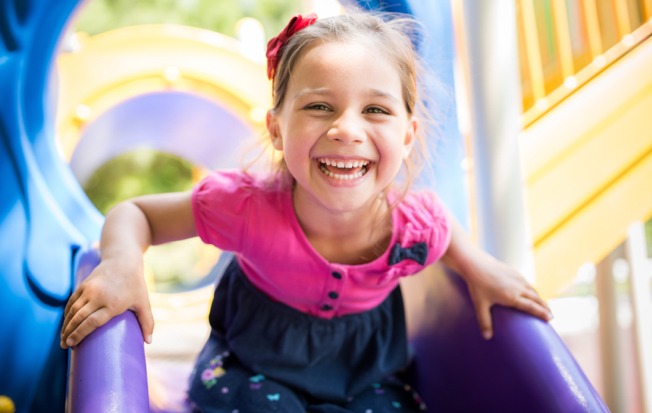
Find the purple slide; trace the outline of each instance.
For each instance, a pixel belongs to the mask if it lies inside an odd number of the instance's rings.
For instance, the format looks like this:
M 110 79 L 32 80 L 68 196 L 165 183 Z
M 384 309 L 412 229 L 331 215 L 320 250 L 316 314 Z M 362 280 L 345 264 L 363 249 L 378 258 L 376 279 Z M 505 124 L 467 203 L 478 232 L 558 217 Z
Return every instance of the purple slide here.
M 430 413 L 570 413 L 609 412 L 608 408 L 584 374 L 558 335 L 547 323 L 517 311 L 500 307 L 494 308 L 494 339 L 486 341 L 481 337 L 465 285 L 458 276 L 440 268 L 435 275 L 414 277 L 403 287 L 410 335 L 416 358 L 410 372 L 413 383 L 423 397 Z M 145 356 L 141 331 L 134 315 L 128 311 L 94 332 L 72 351 L 69 378 L 68 411 L 72 413 L 84 412 L 105 413 L 150 413 Z M 76 282 L 83 280 L 99 262 L 98 252 L 91 248 L 77 253 Z

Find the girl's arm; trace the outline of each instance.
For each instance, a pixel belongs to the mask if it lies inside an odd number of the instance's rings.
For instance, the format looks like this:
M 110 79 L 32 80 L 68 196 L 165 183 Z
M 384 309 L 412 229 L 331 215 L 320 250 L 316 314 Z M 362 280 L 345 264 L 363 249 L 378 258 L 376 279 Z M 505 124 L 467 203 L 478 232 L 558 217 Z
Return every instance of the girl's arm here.
M 526 312 L 547 321 L 552 318 L 550 310 L 546 303 L 541 299 L 533 287 L 516 270 L 504 263 L 499 261 L 484 251 L 476 247 L 461 227 L 454 219 L 450 219 L 452 235 L 449 248 L 442 258 L 442 262 L 457 272 L 467 283 L 476 312 L 479 325 L 484 338 L 489 339 L 493 336 L 491 313 L 491 307 L 495 304 L 513 307 Z
M 76 345 L 94 330 L 128 309 L 133 310 L 138 319 L 145 341 L 149 343 L 153 334 L 154 323 L 143 273 L 143 253 L 149 246 L 195 236 L 196 232 L 191 203 L 191 192 L 143 196 L 119 204 L 108 213 L 103 227 L 100 242 L 101 262 L 85 281 L 80 284 L 67 303 L 64 313 L 64 320 L 61 335 L 61 347 L 65 348 Z

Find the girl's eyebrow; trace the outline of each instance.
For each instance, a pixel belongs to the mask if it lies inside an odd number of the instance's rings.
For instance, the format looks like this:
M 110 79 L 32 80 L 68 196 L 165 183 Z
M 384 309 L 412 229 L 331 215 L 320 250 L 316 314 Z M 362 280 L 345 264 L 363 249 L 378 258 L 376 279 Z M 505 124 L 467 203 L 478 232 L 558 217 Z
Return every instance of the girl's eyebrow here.
M 298 92 L 293 96 L 293 100 L 299 99 L 311 95 L 326 96 L 330 94 L 329 88 L 324 87 L 318 88 L 307 88 L 303 89 Z M 386 98 L 394 101 L 400 104 L 401 100 L 390 93 L 384 91 L 380 89 L 374 88 L 369 88 L 367 94 L 372 97 Z
M 379 89 L 371 88 L 373 89 L 369 89 L 369 95 L 375 97 L 386 98 L 394 101 L 398 103 L 401 103 L 401 99 L 400 99 L 392 94 Z
M 322 96 L 330 94 L 329 93 L 328 89 L 324 87 L 320 87 L 322 88 L 305 88 L 296 93 L 293 97 L 293 100 L 299 99 L 306 96 L 311 95 L 318 95 Z

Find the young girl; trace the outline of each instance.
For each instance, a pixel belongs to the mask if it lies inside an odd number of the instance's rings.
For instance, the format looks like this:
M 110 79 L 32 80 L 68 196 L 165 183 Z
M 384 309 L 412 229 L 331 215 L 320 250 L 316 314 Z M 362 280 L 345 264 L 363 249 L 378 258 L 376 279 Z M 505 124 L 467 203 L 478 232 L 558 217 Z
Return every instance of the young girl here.
M 205 178 L 192 192 L 141 197 L 121 204 L 108 213 L 101 237 L 101 263 L 71 297 L 65 311 L 61 346 L 74 346 L 96 328 L 129 308 L 137 314 L 146 342 L 152 342 L 153 320 L 143 275 L 142 252 L 150 245 L 194 236 L 236 255 L 217 286 L 209 318 L 213 330 L 198 359 L 190 381 L 189 398 L 199 412 L 411 412 L 424 410 L 417 395 L 396 376 L 408 363 L 406 330 L 399 278 L 417 273 L 440 259 L 458 272 L 468 282 L 482 334 L 489 339 L 492 333 L 490 309 L 495 303 L 514 307 L 548 320 L 549 308 L 517 272 L 474 247 L 431 192 L 409 192 L 392 186 L 403 165 L 408 184 L 414 169 L 411 159 L 418 155 L 414 145 L 423 140 L 417 73 L 417 57 L 403 19 L 385 20 L 364 12 L 317 20 L 315 16 L 295 16 L 284 30 L 268 44 L 268 74 L 273 83 L 274 106 L 266 116 L 271 145 L 284 156 L 279 172 L 263 177 L 237 171 L 218 171 Z

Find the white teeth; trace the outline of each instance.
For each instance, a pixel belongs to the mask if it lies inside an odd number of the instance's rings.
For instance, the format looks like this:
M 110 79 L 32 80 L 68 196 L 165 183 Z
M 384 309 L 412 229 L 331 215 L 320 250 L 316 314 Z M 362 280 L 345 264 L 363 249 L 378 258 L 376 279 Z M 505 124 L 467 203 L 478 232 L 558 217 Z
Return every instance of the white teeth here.
M 368 170 L 363 166 L 363 170 L 350 174 L 340 174 L 334 173 L 330 171 L 324 166 L 325 162 L 322 162 L 322 165 L 320 165 L 320 170 L 326 175 L 330 177 L 335 179 L 346 180 L 352 180 L 357 179 L 363 176 Z
M 338 160 L 326 158 L 320 158 L 316 160 L 319 162 L 319 168 L 325 175 L 334 179 L 345 180 L 353 180 L 361 178 L 367 171 L 367 165 L 369 165 L 370 161 L 364 160 Z M 336 167 L 338 168 L 343 169 L 362 168 L 355 172 L 344 174 L 335 173 L 326 168 L 330 166 Z
M 324 164 L 328 166 L 334 166 L 340 168 L 349 168 L 347 169 L 361 167 L 368 165 L 369 161 L 364 160 L 346 161 L 329 159 L 325 158 L 318 159 L 318 163 Z

